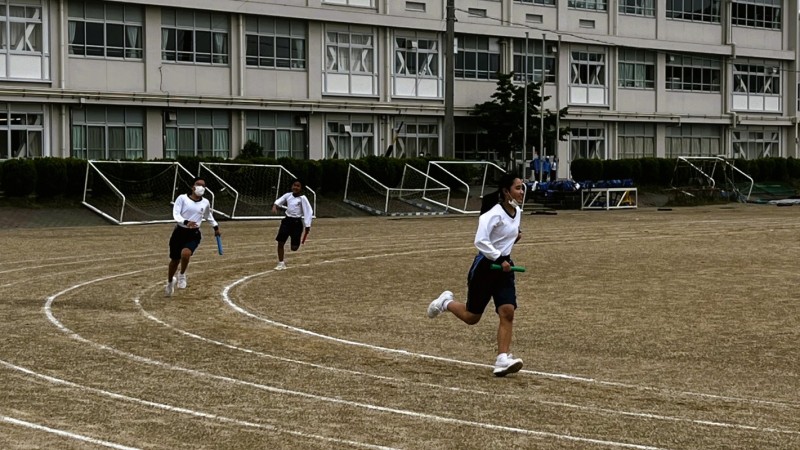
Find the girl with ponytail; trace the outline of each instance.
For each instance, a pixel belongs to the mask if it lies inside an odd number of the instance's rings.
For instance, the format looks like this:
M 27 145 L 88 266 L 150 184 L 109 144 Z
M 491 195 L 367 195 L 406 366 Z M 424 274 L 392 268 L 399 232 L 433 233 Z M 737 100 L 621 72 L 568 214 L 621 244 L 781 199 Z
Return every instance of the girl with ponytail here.
M 429 305 L 427 312 L 428 318 L 434 318 L 448 311 L 467 324 L 472 325 L 479 322 L 490 299 L 494 300 L 495 310 L 499 317 L 497 337 L 497 354 L 493 371 L 494 375 L 500 377 L 517 372 L 522 368 L 523 362 L 510 353 L 513 325 L 514 313 L 517 306 L 514 273 L 512 269 L 511 251 L 514 245 L 521 237 L 520 228 L 521 210 L 519 206 L 524 198 L 525 185 L 521 179 L 511 174 L 505 174 L 499 181 L 497 191 L 484 196 L 474 243 L 478 251 L 468 273 L 468 290 L 466 303 L 455 302 L 452 291 L 445 291 Z M 499 265 L 501 270 L 491 269 L 492 265 Z

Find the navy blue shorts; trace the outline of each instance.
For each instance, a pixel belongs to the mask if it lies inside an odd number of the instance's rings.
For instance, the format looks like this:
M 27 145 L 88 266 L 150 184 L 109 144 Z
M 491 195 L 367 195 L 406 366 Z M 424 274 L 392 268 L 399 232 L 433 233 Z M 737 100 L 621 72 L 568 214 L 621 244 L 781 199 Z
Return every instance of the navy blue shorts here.
M 509 304 L 517 309 L 514 272 L 505 272 L 501 270 L 493 270 L 489 267 L 495 262 L 479 253 L 474 260 L 467 277 L 468 289 L 466 309 L 473 314 L 482 315 L 491 298 L 494 299 L 496 313 L 501 305 Z M 513 265 L 513 260 L 508 262 Z
M 277 235 L 275 240 L 281 243 L 285 243 L 291 237 L 291 245 L 294 249 L 300 246 L 302 233 L 304 229 L 304 226 L 302 218 L 293 218 L 288 216 L 283 218 Z
M 177 260 L 181 259 L 181 253 L 184 248 L 188 248 L 193 254 L 199 245 L 202 236 L 199 228 L 192 229 L 176 226 L 171 236 L 169 243 L 169 256 L 171 260 Z

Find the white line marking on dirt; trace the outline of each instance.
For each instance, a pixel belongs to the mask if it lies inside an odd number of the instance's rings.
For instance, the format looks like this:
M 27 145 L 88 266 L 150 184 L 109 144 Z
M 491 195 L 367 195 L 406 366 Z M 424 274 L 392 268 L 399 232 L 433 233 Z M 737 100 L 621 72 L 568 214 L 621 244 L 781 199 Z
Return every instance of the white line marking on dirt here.
M 52 428 L 42 425 L 6 416 L 0 416 L 0 421 L 20 426 L 50 433 L 76 440 L 120 450 L 141 450 L 136 447 L 130 447 L 81 435 L 57 429 Z
M 265 271 L 245 276 L 226 286 L 221 293 L 223 302 L 236 311 L 246 316 L 280 328 L 284 328 L 291 331 L 335 342 L 342 344 L 366 348 L 380 352 L 409 356 L 456 364 L 489 368 L 494 367 L 483 363 L 478 363 L 413 352 L 405 350 L 385 347 L 335 337 L 271 320 L 248 311 L 232 301 L 229 294 L 232 288 L 256 277 L 275 272 L 272 270 Z M 727 396 L 689 391 L 682 391 L 603 380 L 567 374 L 543 372 L 523 369 L 519 373 L 526 373 L 543 377 L 561 379 L 578 382 L 589 383 L 612 387 L 657 392 L 675 395 L 704 398 L 742 403 L 750 403 L 795 408 L 800 406 L 796 404 L 776 401 Z M 413 253 L 420 253 L 424 251 L 410 251 L 387 254 L 373 255 L 364 258 L 382 258 Z M 347 257 L 312 263 L 299 264 L 297 267 L 348 261 Z
M 494 393 L 487 391 L 414 381 L 404 378 L 399 378 L 379 375 L 307 362 L 278 356 L 247 348 L 237 346 L 205 337 L 176 327 L 156 317 L 143 308 L 138 296 L 133 300 L 144 316 L 157 323 L 182 335 L 208 343 L 244 353 L 288 363 L 302 365 L 319 369 L 398 383 L 408 384 L 477 395 L 513 398 L 519 397 L 512 394 Z M 704 420 L 692 419 L 654 414 L 594 407 L 562 402 L 534 399 L 532 403 L 598 413 L 674 422 L 678 422 L 751 431 L 787 434 L 800 434 L 800 431 L 787 430 L 771 428 L 760 428 L 754 426 Z
M 119 350 L 87 339 L 68 328 L 56 318 L 52 312 L 52 304 L 56 298 L 68 292 L 83 286 L 96 282 L 141 272 L 148 269 L 107 276 L 77 284 L 63 290 L 47 298 L 44 307 L 45 314 L 49 321 L 60 330 L 74 339 L 99 349 L 119 355 L 135 361 L 197 376 L 262 390 L 273 393 L 300 397 L 312 400 L 343 405 L 357 408 L 444 423 L 487 429 L 495 431 L 513 432 L 543 438 L 547 438 L 641 450 L 665 450 L 659 447 L 589 438 L 561 434 L 493 424 L 450 418 L 408 410 L 380 406 L 371 404 L 328 397 L 280 388 L 209 373 L 170 364 Z
M 396 450 L 390 447 L 379 446 L 309 434 L 278 428 L 274 426 L 235 419 L 176 406 L 154 402 L 92 387 L 81 385 L 76 383 L 39 373 L 0 359 L 0 364 L 9 368 L 23 373 L 29 376 L 45 380 L 51 383 L 70 387 L 83 391 L 91 392 L 95 394 L 172 412 L 189 415 L 196 417 L 230 423 L 244 427 L 253 428 L 288 434 L 304 438 L 312 438 L 338 444 L 345 444 L 357 447 L 379 450 Z

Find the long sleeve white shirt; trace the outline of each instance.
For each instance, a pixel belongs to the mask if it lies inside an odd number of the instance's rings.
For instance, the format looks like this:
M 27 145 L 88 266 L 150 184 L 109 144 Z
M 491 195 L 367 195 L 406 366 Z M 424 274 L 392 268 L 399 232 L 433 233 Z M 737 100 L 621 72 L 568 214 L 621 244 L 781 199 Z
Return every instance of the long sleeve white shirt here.
M 202 198 L 197 201 L 193 200 L 188 194 L 181 194 L 175 201 L 173 208 L 173 217 L 180 227 L 186 227 L 184 221 L 194 222 L 200 224 L 202 220 L 206 220 L 214 227 L 218 227 L 218 222 L 214 219 L 208 199 Z
M 521 211 L 519 207 L 516 207 L 516 213 L 513 218 L 507 213 L 501 204 L 497 204 L 491 209 L 479 217 L 479 223 L 475 238 L 474 244 L 481 253 L 491 260 L 494 261 L 503 256 L 509 256 L 516 240 L 519 232 L 521 217 Z
M 313 211 L 309 201 L 305 195 L 295 196 L 290 191 L 277 199 L 274 203 L 277 206 L 281 206 L 285 205 L 286 209 L 285 213 L 287 217 L 298 218 L 302 217 L 305 227 L 309 228 L 311 225 L 313 215 Z

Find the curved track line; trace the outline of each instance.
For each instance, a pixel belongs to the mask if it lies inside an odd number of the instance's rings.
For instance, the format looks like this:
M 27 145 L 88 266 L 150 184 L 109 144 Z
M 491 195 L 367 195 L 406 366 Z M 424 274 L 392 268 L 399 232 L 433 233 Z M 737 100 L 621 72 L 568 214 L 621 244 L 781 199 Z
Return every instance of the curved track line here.
M 140 272 L 148 269 L 141 270 L 107 276 L 77 284 L 63 290 L 47 298 L 43 309 L 48 320 L 61 331 L 78 341 L 138 362 L 152 365 L 174 371 L 186 373 L 203 378 L 210 378 L 215 380 L 248 387 L 273 393 L 301 397 L 306 399 L 336 404 L 419 419 L 462 426 L 468 426 L 496 431 L 511 432 L 542 438 L 546 438 L 640 450 L 665 450 L 658 447 L 574 436 L 549 432 L 458 419 L 440 416 L 408 410 L 386 407 L 360 402 L 290 390 L 209 373 L 175 365 L 133 354 L 102 344 L 87 339 L 68 328 L 56 318 L 52 312 L 52 304 L 56 298 L 68 292 L 96 282 Z
M 299 437 L 316 439 L 337 444 L 346 444 L 356 447 L 380 450 L 394 450 L 393 448 L 337 439 L 277 428 L 271 425 L 255 423 L 226 417 L 218 415 L 146 400 L 88 386 L 80 385 L 76 383 L 39 373 L 0 359 L 0 365 L 23 373 L 29 376 L 41 379 L 51 383 L 77 389 L 112 398 L 172 412 L 189 415 L 196 417 L 224 422 L 246 427 L 293 435 Z
M 253 319 L 298 333 L 342 344 L 371 349 L 380 352 L 415 357 L 456 364 L 486 368 L 493 368 L 491 365 L 413 352 L 406 350 L 384 347 L 361 342 L 334 337 L 269 319 L 251 312 L 232 301 L 229 294 L 231 289 L 238 285 L 257 277 L 273 272 L 273 270 L 268 270 L 243 277 L 226 286 L 221 293 L 223 302 L 236 311 Z M 543 377 L 595 384 L 613 387 L 657 392 L 675 395 L 705 398 L 743 403 L 761 404 L 793 408 L 800 406 L 793 403 L 738 397 L 727 396 L 689 391 L 683 391 L 604 380 L 567 374 L 536 371 L 523 369 L 519 373 L 526 373 Z M 416 253 L 429 253 L 436 250 L 424 250 L 356 257 L 351 259 L 363 260 Z M 344 258 L 338 258 L 334 260 L 300 264 L 295 267 L 334 263 L 349 260 Z
M 126 446 L 73 433 L 22 420 L 0 415 L 0 422 L 4 422 L 19 426 L 20 426 L 50 433 L 76 440 L 120 450 L 140 450 L 139 448 Z
M 414 381 L 404 378 L 391 377 L 335 367 L 282 357 L 208 338 L 176 327 L 156 317 L 143 308 L 140 301 L 140 297 L 134 297 L 134 302 L 145 317 L 179 334 L 198 340 L 225 348 L 264 358 L 335 372 L 342 373 L 380 380 L 426 387 L 443 390 L 486 396 L 511 398 L 518 399 L 519 397 L 512 394 L 496 393 L 480 390 Z M 789 430 L 774 428 L 764 428 L 748 425 L 678 417 L 657 414 L 618 410 L 581 405 L 563 402 L 534 399 L 531 402 L 554 407 L 560 407 L 587 412 L 595 412 L 610 415 L 617 415 L 638 418 L 709 426 L 759 432 L 800 435 L 800 431 Z

